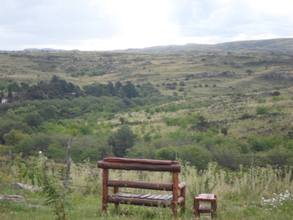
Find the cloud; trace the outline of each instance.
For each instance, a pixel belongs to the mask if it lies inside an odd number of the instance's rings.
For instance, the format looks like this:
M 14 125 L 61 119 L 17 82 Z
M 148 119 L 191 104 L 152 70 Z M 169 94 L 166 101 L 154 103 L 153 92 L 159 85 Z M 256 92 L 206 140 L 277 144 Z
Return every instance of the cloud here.
M 293 1 L 289 0 L 268 1 L 264 0 L 122 0 L 32 0 L 1 0 L 0 15 L 0 49 L 21 49 L 29 47 L 48 47 L 68 49 L 99 50 L 118 49 L 159 45 L 194 43 L 215 43 L 224 41 L 293 36 Z

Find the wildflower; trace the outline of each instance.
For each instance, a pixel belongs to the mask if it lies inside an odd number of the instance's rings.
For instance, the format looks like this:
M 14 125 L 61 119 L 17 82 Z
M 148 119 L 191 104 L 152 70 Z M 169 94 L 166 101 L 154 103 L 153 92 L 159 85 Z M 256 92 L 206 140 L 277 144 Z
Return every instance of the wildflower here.
M 293 200 L 293 196 L 287 189 L 284 193 L 280 193 L 280 194 L 273 193 L 273 197 L 271 198 L 265 199 L 263 196 L 261 199 L 261 204 L 262 206 L 270 208 L 270 207 L 274 208 L 278 208 L 276 207 L 283 205 L 284 202 L 288 201 L 292 201 Z

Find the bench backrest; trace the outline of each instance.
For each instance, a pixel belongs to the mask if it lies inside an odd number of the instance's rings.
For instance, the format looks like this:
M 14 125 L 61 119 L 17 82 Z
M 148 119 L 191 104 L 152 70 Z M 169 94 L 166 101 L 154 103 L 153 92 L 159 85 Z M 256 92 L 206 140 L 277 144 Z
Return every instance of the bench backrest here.
M 103 176 L 105 186 L 116 187 L 139 188 L 144 189 L 161 190 L 170 191 L 174 190 L 174 184 L 178 186 L 178 174 L 180 171 L 180 165 L 178 161 L 164 160 L 139 159 L 134 159 L 115 157 L 108 157 L 98 162 L 98 167 L 104 169 Z M 154 171 L 169 172 L 173 173 L 172 183 L 155 183 L 139 181 L 112 180 L 109 180 L 108 177 L 109 177 L 108 172 L 104 172 L 109 169 L 128 170 Z
M 132 170 L 136 170 L 155 171 L 164 171 L 175 172 L 179 173 L 180 171 L 180 165 L 178 161 L 166 160 L 161 160 L 141 159 L 134 159 L 115 157 L 108 157 L 103 159 L 103 160 L 98 162 L 98 168 L 109 169 Z

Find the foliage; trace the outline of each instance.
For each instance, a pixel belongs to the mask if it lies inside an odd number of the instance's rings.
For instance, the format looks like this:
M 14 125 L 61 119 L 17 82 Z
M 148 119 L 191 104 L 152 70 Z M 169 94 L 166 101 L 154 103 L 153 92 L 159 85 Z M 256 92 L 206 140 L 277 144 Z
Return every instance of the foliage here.
M 79 87 L 58 77 L 58 76 L 54 75 L 49 82 L 41 81 L 39 82 L 35 85 L 31 85 L 31 86 L 25 83 L 17 84 L 19 83 L 14 82 L 8 85 L 7 89 L 9 93 L 14 93 L 13 101 L 18 100 L 23 100 L 46 99 L 60 98 L 71 97 L 81 96 L 82 92 Z
M 261 115 L 263 115 L 269 113 L 269 108 L 268 108 L 264 106 L 259 106 L 258 108 L 257 106 L 256 113 L 256 114 Z
M 172 214 L 169 209 L 148 209 L 144 207 L 130 206 L 119 206 L 118 214 L 109 204 L 109 211 L 106 215 L 100 214 L 97 210 L 101 204 L 101 186 L 98 168 L 87 161 L 81 164 L 74 164 L 72 167 L 72 187 L 70 191 L 64 190 L 59 170 L 62 164 L 53 163 L 42 156 L 38 156 L 26 161 L 15 160 L 13 164 L 18 165 L 22 180 L 29 179 L 32 183 L 41 187 L 42 193 L 35 192 L 31 193 L 24 193 L 27 198 L 27 202 L 22 204 L 4 203 L 0 202 L 1 219 L 29 219 L 33 218 L 42 219 L 53 219 L 53 215 L 50 211 L 53 207 L 56 219 L 79 219 L 138 219 L 170 219 Z M 216 194 L 218 198 L 218 209 L 217 214 L 219 219 L 231 220 L 238 219 L 243 219 L 258 220 L 256 219 L 289 220 L 292 218 L 292 194 L 293 190 L 292 177 L 292 168 L 287 168 L 257 167 L 256 166 L 245 168 L 241 167 L 235 171 L 231 171 L 226 169 L 222 169 L 214 163 L 210 163 L 205 170 L 201 170 L 189 165 L 183 165 L 183 162 L 179 180 L 185 181 L 188 187 L 187 196 L 187 208 L 185 213 L 180 216 L 181 219 L 187 220 L 193 218 L 192 205 L 193 201 L 192 196 L 203 192 Z M 116 179 L 121 179 L 147 181 L 158 181 L 166 183 L 170 181 L 170 173 L 129 172 L 111 171 L 111 178 Z M 44 197 L 47 201 L 48 207 L 42 206 Z M 0 190 L 2 194 L 6 186 L 3 184 Z M 19 191 L 11 188 L 8 191 L 15 193 Z M 4 169 L 9 170 L 9 166 L 6 167 L 2 166 L 0 172 Z M 68 210 L 68 203 L 75 208 L 69 209 Z M 10 175 L 15 175 L 15 172 L 9 172 Z M 36 204 L 39 208 L 35 208 Z
M 31 127 L 36 127 L 40 126 L 43 121 L 42 116 L 41 118 L 40 114 L 36 113 L 28 113 L 30 114 L 26 115 L 25 119 L 24 119 L 27 124 Z
M 129 148 L 133 147 L 135 139 L 135 136 L 132 131 L 127 125 L 123 125 L 123 126 L 110 136 L 108 140 L 108 144 L 112 147 L 113 154 L 116 156 L 123 157 L 126 153 Z
M 4 138 L 3 136 L 6 145 L 10 145 L 11 146 L 16 145 L 25 139 L 29 138 L 29 135 L 18 130 L 12 129 L 12 130 L 4 135 Z
M 65 208 L 66 204 L 66 199 L 65 195 L 69 192 L 62 186 L 60 179 L 51 172 L 49 168 L 53 168 L 49 162 L 46 157 L 45 157 L 40 154 L 39 157 L 31 157 L 30 160 L 23 161 L 19 162 L 20 172 L 23 178 L 28 178 L 32 184 L 41 187 L 42 191 L 46 198 L 46 204 L 53 207 L 56 218 L 56 220 L 64 220 L 68 219 L 67 217 Z

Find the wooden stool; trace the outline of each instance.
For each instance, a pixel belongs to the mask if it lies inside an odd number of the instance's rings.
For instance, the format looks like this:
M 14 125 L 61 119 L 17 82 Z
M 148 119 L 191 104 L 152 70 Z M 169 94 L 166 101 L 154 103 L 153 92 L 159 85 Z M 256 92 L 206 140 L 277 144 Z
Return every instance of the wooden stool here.
M 200 214 L 203 213 L 211 213 L 211 216 L 212 218 L 216 217 L 216 213 L 217 205 L 216 195 L 212 194 L 199 194 L 198 196 L 194 197 L 194 211 L 195 217 L 200 217 Z M 204 202 L 210 203 L 210 207 L 206 207 L 199 203 Z

